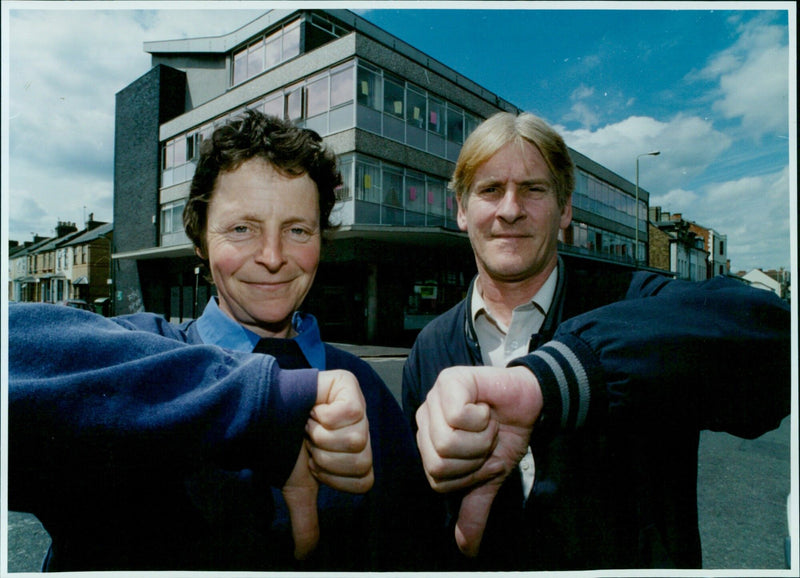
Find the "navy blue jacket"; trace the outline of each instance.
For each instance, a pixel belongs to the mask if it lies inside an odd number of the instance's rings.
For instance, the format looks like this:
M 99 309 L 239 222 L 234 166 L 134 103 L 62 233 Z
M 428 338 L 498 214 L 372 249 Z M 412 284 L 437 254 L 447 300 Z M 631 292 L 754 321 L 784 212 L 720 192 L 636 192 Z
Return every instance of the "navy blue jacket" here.
M 601 291 L 596 284 L 572 281 L 562 261 L 556 295 L 540 335 L 532 336 L 532 353 L 511 363 L 533 370 L 542 388 L 545 406 L 529 441 L 535 461 L 535 484 L 524 506 L 518 474 L 512 472 L 495 501 L 477 560 L 469 560 L 457 552 L 452 534 L 460 498 L 448 495 L 442 506 L 444 570 L 570 570 L 611 568 L 702 567 L 696 501 L 698 433 L 705 428 L 752 439 L 778 426 L 790 409 L 790 311 L 788 305 L 769 292 L 746 287 L 743 283 L 721 277 L 698 283 L 671 280 L 655 274 L 636 273 L 626 293 Z M 480 365 L 480 352 L 470 324 L 469 297 L 422 330 L 404 367 L 403 406 L 412 428 L 416 429 L 414 416 L 441 370 L 452 365 Z M 608 304 L 594 310 L 600 297 Z
M 9 308 L 9 509 L 35 513 L 53 540 L 44 569 L 53 571 L 126 569 L 137 570 L 393 570 L 412 569 L 425 558 L 425 517 L 431 510 L 425 504 L 426 486 L 411 432 L 394 397 L 369 365 L 352 355 L 325 344 L 327 368 L 347 369 L 356 375 L 367 403 L 375 477 L 375 487 L 365 495 L 352 495 L 321 486 L 319 500 L 321 535 L 319 547 L 307 562 L 296 563 L 286 509 L 279 491 L 296 461 L 308 415 L 316 399 L 317 369 L 283 370 L 267 355 L 234 352 L 192 342 L 195 332 L 181 330 L 155 315 L 141 314 L 110 319 L 61 306 L 13 304 Z

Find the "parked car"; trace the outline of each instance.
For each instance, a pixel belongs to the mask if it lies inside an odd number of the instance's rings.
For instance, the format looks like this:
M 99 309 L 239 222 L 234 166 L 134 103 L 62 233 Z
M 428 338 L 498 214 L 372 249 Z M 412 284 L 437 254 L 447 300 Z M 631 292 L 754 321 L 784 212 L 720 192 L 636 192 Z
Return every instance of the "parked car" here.
M 66 300 L 60 301 L 57 304 L 84 310 L 92 311 L 91 307 L 86 301 L 78 299 L 70 299 Z

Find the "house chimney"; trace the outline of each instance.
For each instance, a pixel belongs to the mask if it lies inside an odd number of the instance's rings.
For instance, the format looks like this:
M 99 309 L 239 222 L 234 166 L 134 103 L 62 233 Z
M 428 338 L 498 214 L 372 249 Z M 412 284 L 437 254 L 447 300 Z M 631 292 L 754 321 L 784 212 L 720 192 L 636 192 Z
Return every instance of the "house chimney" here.
M 59 221 L 56 230 L 56 237 L 59 238 L 64 236 L 70 233 L 76 232 L 78 230 L 74 222 Z
M 96 221 L 94 219 L 94 213 L 90 213 L 88 221 L 87 220 L 85 224 L 87 230 L 92 230 L 102 225 L 106 224 L 106 222 Z

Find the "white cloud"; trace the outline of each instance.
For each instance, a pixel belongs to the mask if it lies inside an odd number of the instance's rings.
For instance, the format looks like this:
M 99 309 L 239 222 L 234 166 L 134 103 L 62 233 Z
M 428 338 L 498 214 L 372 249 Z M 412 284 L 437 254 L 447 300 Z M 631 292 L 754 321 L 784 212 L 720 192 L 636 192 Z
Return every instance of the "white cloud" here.
M 702 70 L 688 74 L 688 80 L 697 79 L 711 80 L 719 84 L 712 97 L 714 101 L 713 109 L 727 119 L 739 119 L 743 130 L 752 138 L 757 139 L 767 133 L 787 134 L 788 128 L 789 53 L 786 38 L 786 28 L 769 24 L 759 17 L 739 26 L 737 40 L 731 47 L 713 56 Z
M 682 213 L 684 218 L 714 229 L 728 238 L 728 254 L 734 270 L 741 269 L 790 267 L 790 253 L 789 169 L 787 167 L 777 173 L 710 184 L 698 191 L 676 189 L 650 199 L 650 206 L 660 205 L 663 209 L 672 213 Z
M 177 10 L 135 11 L 124 8 L 124 4 L 110 4 L 110 10 L 77 9 L 71 6 L 41 9 L 33 3 L 9 10 L 9 52 L 2 65 L 8 68 L 9 85 L 4 89 L 9 99 L 8 135 L 9 139 L 9 180 L 9 238 L 22 241 L 29 239 L 30 233 L 51 234 L 57 219 L 80 222 L 84 205 L 101 220 L 111 220 L 112 214 L 115 94 L 149 70 L 151 57 L 143 49 L 144 41 L 220 35 L 231 32 L 261 14 L 264 10 L 241 10 L 238 3 L 232 3 L 223 10 Z
M 564 115 L 563 119 L 565 122 L 574 121 L 579 123 L 580 125 L 589 129 L 599 123 L 599 116 L 589 105 L 584 102 L 576 102 L 570 107 L 570 112 Z
M 577 101 L 585 99 L 591 97 L 595 92 L 594 88 L 582 84 L 573 91 L 570 97 L 572 101 Z
M 650 197 L 649 204 L 650 208 L 658 206 L 664 210 L 671 213 L 680 213 L 685 210 L 690 210 L 693 205 L 697 202 L 698 196 L 696 192 L 682 189 L 673 189 L 662 195 L 654 195 Z
M 571 93 L 570 99 L 573 103 L 571 107 L 570 112 L 565 115 L 563 119 L 565 122 L 574 121 L 578 122 L 582 127 L 590 128 L 596 125 L 599 121 L 599 116 L 596 111 L 592 110 L 591 106 L 585 102 L 593 96 L 595 92 L 594 88 L 582 84 Z
M 640 186 L 650 192 L 650 206 L 661 206 L 664 211 L 683 214 L 684 218 L 712 228 L 728 236 L 728 254 L 735 268 L 774 267 L 789 266 L 789 194 L 788 166 L 776 173 L 733 179 L 715 176 L 710 168 L 721 163 L 731 152 L 732 138 L 714 128 L 711 122 L 697 117 L 679 115 L 666 122 L 647 117 L 630 117 L 620 122 L 593 130 L 583 129 L 570 131 L 559 128 L 569 146 L 633 182 L 637 155 L 655 150 L 662 152 L 658 157 L 641 157 L 640 162 Z
M 594 131 L 583 129 L 571 131 L 559 128 L 569 146 L 632 181 L 635 177 L 635 160 L 638 155 L 658 150 L 662 155 L 652 159 L 640 158 L 640 184 L 652 194 L 662 194 L 666 191 L 679 188 L 707 169 L 731 144 L 730 137 L 714 129 L 711 123 L 701 118 L 679 115 L 667 122 L 648 117 L 634 116 L 617 123 L 601 127 Z

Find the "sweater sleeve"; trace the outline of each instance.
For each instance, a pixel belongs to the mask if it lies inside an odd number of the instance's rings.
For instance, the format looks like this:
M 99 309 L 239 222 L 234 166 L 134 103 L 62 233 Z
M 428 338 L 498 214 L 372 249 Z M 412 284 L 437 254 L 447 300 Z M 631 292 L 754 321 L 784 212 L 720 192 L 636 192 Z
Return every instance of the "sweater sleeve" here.
M 190 345 L 181 340 L 179 330 L 154 315 L 113 321 L 95 314 L 59 306 L 13 304 L 9 306 L 8 364 L 9 384 L 9 469 L 10 507 L 25 510 L 26 500 L 56 485 L 64 485 L 87 474 L 94 479 L 111 479 L 137 469 L 180 471 L 194 467 L 200 460 L 210 460 L 222 467 L 234 469 L 249 468 L 264 471 L 275 485 L 282 485 L 296 461 L 308 415 L 316 400 L 317 370 L 282 371 L 270 356 L 237 353 L 206 345 Z
M 692 427 L 722 431 L 751 439 L 777 427 L 790 410 L 791 361 L 790 306 L 768 291 L 750 288 L 740 282 L 720 277 L 700 283 L 670 280 L 658 275 L 639 273 L 634 278 L 625 299 L 563 322 L 550 342 L 512 364 L 527 366 L 538 378 L 544 395 L 544 410 L 537 428 L 569 429 L 600 424 L 623 424 L 638 427 Z

